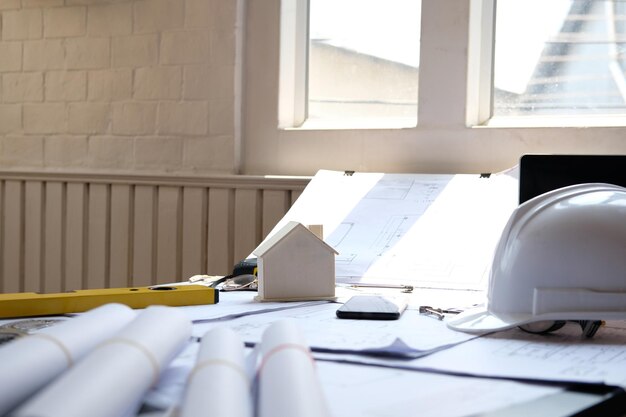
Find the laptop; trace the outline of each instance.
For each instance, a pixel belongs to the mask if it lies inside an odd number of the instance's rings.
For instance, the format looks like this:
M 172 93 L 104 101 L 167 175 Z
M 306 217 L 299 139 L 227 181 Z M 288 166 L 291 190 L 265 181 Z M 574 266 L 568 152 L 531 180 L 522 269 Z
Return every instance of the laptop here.
M 519 200 L 520 204 L 534 197 L 549 191 L 571 185 L 586 183 L 607 183 L 626 187 L 626 155 L 553 155 L 529 154 L 522 156 L 520 160 L 519 183 Z

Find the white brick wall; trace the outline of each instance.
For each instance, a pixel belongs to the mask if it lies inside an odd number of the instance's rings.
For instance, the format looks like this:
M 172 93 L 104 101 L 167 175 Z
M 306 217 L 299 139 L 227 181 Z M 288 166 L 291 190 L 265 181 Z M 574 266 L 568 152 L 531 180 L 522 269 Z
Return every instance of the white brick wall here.
M 133 69 L 120 69 L 112 70 L 108 69 L 89 72 L 88 81 L 88 101 L 103 101 L 107 102 L 116 101 L 121 101 L 131 99 L 132 95 L 132 89 Z
M 114 103 L 112 111 L 112 133 L 122 135 L 154 135 L 155 133 L 157 104 L 150 102 L 128 101 L 130 102 Z
M 34 135 L 26 136 L 7 135 L 0 138 L 0 163 L 3 165 L 14 165 L 28 167 L 39 167 L 43 166 L 43 137 Z
M 50 71 L 45 74 L 45 97 L 46 101 L 59 101 L 63 102 L 74 101 L 85 101 L 86 97 L 87 78 L 85 71 Z
M 209 61 L 209 32 L 202 30 L 188 30 L 184 31 L 174 31 L 163 33 L 162 38 L 160 51 L 161 57 L 161 62 L 165 64 L 195 64 Z
M 234 95 L 236 0 L 0 0 L 0 169 L 13 168 L 128 171 L 132 170 L 175 173 L 230 173 L 234 171 L 235 99 Z
M 7 73 L 3 75 L 2 82 L 2 86 L 3 102 L 8 103 L 33 102 L 39 102 L 43 101 L 43 73 L 39 72 L 31 72 L 19 73 Z
M 118 37 L 114 37 L 112 41 L 112 67 L 130 67 L 132 68 L 153 67 L 158 65 L 159 36 L 154 33 L 149 35 L 135 35 Z
M 16 104 L 0 104 L 0 135 L 10 133 L 14 133 L 19 131 L 21 127 L 22 109 L 20 105 Z
M 39 40 L 23 42 L 23 67 L 24 71 L 46 70 L 63 69 L 65 65 L 65 51 L 63 41 L 59 39 L 53 40 Z
M 44 9 L 44 37 L 48 38 L 63 37 L 81 36 L 85 35 L 86 29 L 86 7 L 81 6 L 75 7 L 60 7 Z
M 0 2 L 0 10 L 2 10 L 19 9 L 20 5 L 20 0 L 4 0 Z
M 11 10 L 3 12 L 2 36 L 3 40 L 13 40 L 34 39 L 38 39 L 42 37 L 43 29 L 42 9 L 24 9 L 22 10 Z
M 56 167 L 63 167 L 69 165 L 77 167 L 81 167 L 85 164 L 88 148 L 88 142 L 86 136 L 52 136 L 48 137 L 44 143 L 44 154 L 46 165 Z
M 22 47 L 21 42 L 4 42 L 0 44 L 0 71 L 4 72 L 19 71 L 21 70 L 22 60 Z
M 168 30 L 174 30 L 182 27 L 184 22 L 184 2 L 177 0 L 139 0 L 134 3 L 134 27 L 136 33 L 150 33 Z
M 65 104 L 48 103 L 44 104 L 25 104 L 23 107 L 23 120 L 25 133 L 42 134 L 60 134 L 66 131 L 66 108 Z
M 74 134 L 105 134 L 109 131 L 110 117 L 110 103 L 74 103 L 69 105 L 68 122 L 68 132 Z
M 208 132 L 208 124 L 209 108 L 205 102 L 196 102 L 174 103 L 164 102 L 160 104 L 158 117 L 159 123 L 159 132 L 167 134 L 198 135 L 206 135 Z
M 88 8 L 88 34 L 91 36 L 113 36 L 130 35 L 132 31 L 133 12 L 131 3 L 125 3 L 115 4 L 109 4 L 95 5 Z
M 141 100 L 155 100 L 159 99 L 168 100 L 179 100 L 181 96 L 182 76 L 182 68 L 178 66 L 172 66 L 156 67 L 151 67 L 141 68 L 135 71 L 135 79 L 134 98 Z

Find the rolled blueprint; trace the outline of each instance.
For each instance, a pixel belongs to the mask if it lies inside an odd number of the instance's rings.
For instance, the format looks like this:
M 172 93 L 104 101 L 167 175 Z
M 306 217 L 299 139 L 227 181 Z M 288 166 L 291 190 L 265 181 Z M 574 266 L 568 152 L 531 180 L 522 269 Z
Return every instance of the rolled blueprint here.
M 181 410 L 180 417 L 198 417 L 202 416 L 223 417 L 252 417 L 251 382 L 245 368 L 244 345 L 240 336 L 231 329 L 224 327 L 218 327 L 209 331 L 203 336 L 196 363 L 190 374 Z
M 137 318 L 112 337 L 104 341 L 76 365 L 39 393 L 16 410 L 14 416 L 27 417 L 110 417 L 130 415 L 137 410 L 144 394 L 157 379 L 161 371 L 173 358 L 187 341 L 191 333 L 191 323 L 182 312 L 174 308 L 162 306 L 152 306 L 144 310 Z
M 129 307 L 119 304 L 108 304 L 89 311 L 79 316 L 41 330 L 37 333 L 11 342 L 0 348 L 0 415 L 3 415 L 47 384 L 75 363 L 97 345 L 129 323 L 137 315 Z
M 275 322 L 263 333 L 261 349 L 261 364 L 258 372 L 259 382 L 258 413 L 259 417 L 322 417 L 331 416 L 317 376 L 314 361 L 301 333 L 294 320 L 288 319 Z

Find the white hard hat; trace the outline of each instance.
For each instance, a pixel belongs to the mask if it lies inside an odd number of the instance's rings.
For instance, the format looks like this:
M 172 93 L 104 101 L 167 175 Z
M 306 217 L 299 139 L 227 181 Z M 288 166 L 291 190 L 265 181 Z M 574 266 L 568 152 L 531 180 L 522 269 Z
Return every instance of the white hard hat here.
M 465 311 L 447 323 L 450 328 L 461 331 L 476 332 L 505 329 L 536 322 L 559 320 L 595 320 L 626 319 L 626 188 L 605 184 L 581 184 L 558 189 L 538 196 L 520 205 L 513 213 L 504 229 L 494 255 L 485 306 Z

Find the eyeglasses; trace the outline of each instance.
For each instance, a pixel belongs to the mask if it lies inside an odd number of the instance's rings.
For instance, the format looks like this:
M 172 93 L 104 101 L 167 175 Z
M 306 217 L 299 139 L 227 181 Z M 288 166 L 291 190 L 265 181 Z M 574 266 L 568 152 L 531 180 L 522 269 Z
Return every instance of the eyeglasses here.
M 528 333 L 537 334 L 544 334 L 551 333 L 560 329 L 567 323 L 567 321 L 557 320 L 559 321 L 542 321 L 530 323 L 519 326 L 520 329 Z M 570 320 L 569 322 L 573 322 L 580 325 L 584 338 L 592 338 L 604 323 L 603 321 L 583 320 Z
M 219 289 L 222 291 L 258 291 L 258 280 L 256 275 L 248 274 L 243 275 L 233 276 L 232 275 L 226 276 L 217 280 L 213 281 L 210 286 L 214 288 Z

